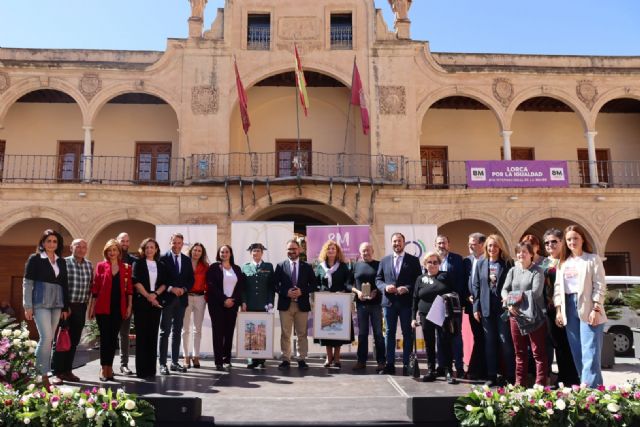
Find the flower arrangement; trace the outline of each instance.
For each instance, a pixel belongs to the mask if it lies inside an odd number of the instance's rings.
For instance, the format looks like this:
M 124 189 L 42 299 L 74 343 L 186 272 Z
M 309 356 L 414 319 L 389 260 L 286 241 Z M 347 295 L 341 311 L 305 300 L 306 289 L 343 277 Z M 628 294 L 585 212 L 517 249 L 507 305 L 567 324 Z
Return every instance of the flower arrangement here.
M 0 384 L 11 384 L 14 389 L 23 390 L 36 375 L 35 356 L 35 350 L 37 343 L 29 338 L 29 332 L 25 324 L 17 325 L 13 323 L 13 319 L 3 313 L 0 319 L 0 363 Z
M 22 395 L 10 386 L 0 386 L 0 400 L 3 404 L 0 414 L 0 425 L 66 426 L 153 426 L 155 421 L 154 408 L 150 403 L 142 400 L 136 400 L 136 396 L 125 393 L 121 388 L 114 393 L 111 389 L 95 388 L 82 391 L 76 388 L 66 387 L 53 387 L 49 390 L 43 388 L 38 390 L 32 383 Z
M 29 333 L 25 323 L 15 324 L 13 319 L 5 314 L 0 313 L 0 426 L 30 425 L 37 426 L 153 426 L 155 422 L 155 409 L 150 403 L 140 400 L 120 389 L 114 393 L 111 389 L 97 388 L 81 391 L 77 388 L 65 387 L 38 388 L 35 384 L 41 384 L 41 378 L 37 376 L 35 357 L 36 342 L 29 339 Z
M 469 394 L 458 398 L 454 406 L 455 415 L 462 426 L 549 426 L 553 427 L 576 426 L 593 426 L 597 427 L 614 426 L 635 426 L 640 424 L 640 383 L 635 381 L 619 386 L 600 386 L 596 389 L 587 388 L 586 385 L 566 387 L 561 383 L 558 388 L 553 390 L 549 387 L 535 386 L 529 389 L 517 386 L 509 385 L 505 388 L 491 389 L 485 386 L 476 388 Z

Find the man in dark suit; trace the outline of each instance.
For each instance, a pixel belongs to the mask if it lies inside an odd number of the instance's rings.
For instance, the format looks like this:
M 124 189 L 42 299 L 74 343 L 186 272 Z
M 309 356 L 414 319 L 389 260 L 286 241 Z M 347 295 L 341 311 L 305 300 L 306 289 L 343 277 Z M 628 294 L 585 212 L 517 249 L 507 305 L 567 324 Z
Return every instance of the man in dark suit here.
M 278 368 L 285 369 L 290 367 L 291 357 L 291 335 L 294 328 L 298 341 L 298 368 L 307 370 L 308 366 L 305 360 L 308 352 L 307 325 L 309 312 L 311 308 L 309 298 L 311 293 L 315 291 L 316 285 L 315 273 L 310 265 L 300 260 L 300 247 L 297 241 L 293 239 L 287 242 L 287 253 L 288 259 L 278 264 L 274 274 L 275 286 L 279 296 L 278 301 L 278 307 L 281 325 L 281 339 L 282 361 Z
M 122 319 L 122 321 L 119 333 L 120 345 L 120 372 L 124 375 L 132 375 L 132 371 L 128 367 L 130 342 L 129 337 L 131 321 L 134 316 L 130 316 L 128 319 Z M 137 258 L 129 253 L 130 241 L 129 235 L 125 232 L 121 232 L 116 239 L 121 247 L 122 258 L 123 262 L 129 264 L 130 268 L 137 259 Z
M 395 374 L 395 363 L 396 331 L 398 318 L 399 316 L 403 338 L 403 375 L 408 375 L 408 369 L 409 357 L 413 347 L 413 332 L 411 327 L 412 305 L 412 299 L 414 286 L 417 279 L 421 274 L 419 258 L 404 252 L 405 238 L 402 233 L 394 233 L 391 238 L 394 254 L 383 257 L 379 265 L 376 277 L 376 286 L 383 295 L 382 305 L 387 329 L 385 338 L 386 352 L 386 368 L 380 373 Z
M 169 376 L 169 370 L 166 365 L 167 360 L 169 333 L 172 337 L 171 354 L 172 363 L 170 367 L 171 371 L 186 372 L 186 368 L 179 363 L 179 358 L 181 335 L 185 310 L 188 304 L 188 292 L 194 284 L 194 273 L 191 261 L 189 257 L 181 253 L 184 242 L 183 234 L 175 233 L 170 237 L 171 249 L 159 259 L 168 267 L 169 277 L 165 297 L 162 302 L 163 307 L 160 324 L 160 333 L 159 354 L 160 374 Z
M 463 260 L 463 264 L 468 292 L 466 297 L 463 302 L 465 311 L 468 315 L 474 342 L 467 373 L 469 379 L 476 379 L 485 378 L 487 374 L 486 365 L 484 343 L 484 334 L 482 324 L 475 319 L 473 313 L 473 307 L 472 286 L 477 262 L 481 257 L 483 253 L 483 248 L 486 237 L 484 234 L 477 232 L 468 236 L 468 244 L 470 255 Z
M 442 259 L 440 267 L 440 271 L 446 271 L 454 290 L 459 296 L 461 303 L 468 298 L 468 287 L 466 286 L 462 256 L 449 251 L 449 237 L 441 234 L 436 237 L 435 246 L 436 250 Z M 464 374 L 463 347 L 462 333 L 453 336 L 452 340 L 453 350 L 453 359 L 455 364 L 457 377 L 462 378 Z M 437 358 L 439 367 L 438 368 L 439 374 L 444 375 L 445 372 L 452 367 L 443 366 L 444 357 L 443 359 L 444 352 L 440 348 L 440 343 L 438 342 Z

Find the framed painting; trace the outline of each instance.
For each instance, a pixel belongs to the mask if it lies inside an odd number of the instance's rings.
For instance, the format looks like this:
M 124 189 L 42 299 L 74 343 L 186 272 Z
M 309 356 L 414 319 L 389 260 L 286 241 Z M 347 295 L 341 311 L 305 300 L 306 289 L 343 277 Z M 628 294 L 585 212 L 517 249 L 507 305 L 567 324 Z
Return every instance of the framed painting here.
M 269 359 L 273 358 L 274 352 L 274 314 L 263 312 L 239 312 L 237 318 L 237 348 L 237 357 L 242 358 L 250 358 Z
M 350 293 L 315 292 L 314 297 L 315 300 L 313 313 L 314 331 L 314 338 L 319 339 L 330 339 L 350 341 L 351 337 L 351 320 L 352 298 Z

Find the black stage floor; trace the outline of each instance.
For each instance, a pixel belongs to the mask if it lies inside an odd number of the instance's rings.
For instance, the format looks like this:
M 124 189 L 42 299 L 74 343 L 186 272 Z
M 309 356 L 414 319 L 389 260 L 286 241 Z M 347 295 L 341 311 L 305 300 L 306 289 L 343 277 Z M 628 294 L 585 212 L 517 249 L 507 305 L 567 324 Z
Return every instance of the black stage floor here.
M 247 370 L 245 360 L 234 360 L 232 368 L 224 372 L 216 371 L 212 359 L 202 359 L 200 369 L 191 368 L 187 373 L 156 377 L 156 381 L 143 381 L 134 376 L 130 377 L 116 375 L 115 380 L 104 384 L 98 381 L 99 361 L 92 361 L 74 371 L 82 380 L 80 384 L 69 383 L 69 385 L 121 387 L 128 392 L 151 398 L 157 398 L 156 403 L 166 409 L 181 398 L 185 401 L 201 398 L 202 415 L 210 426 L 214 419 L 216 425 L 289 425 L 312 424 L 340 425 L 344 424 L 373 425 L 456 425 L 453 413 L 453 403 L 457 397 L 470 391 L 470 382 L 462 382 L 457 385 L 448 385 L 441 377 L 434 383 L 422 383 L 410 377 L 375 374 L 375 364 L 370 363 L 365 372 L 351 370 L 355 361 L 343 360 L 342 370 L 322 367 L 324 359 L 310 358 L 308 370 L 300 370 L 294 362 L 288 370 L 277 369 L 278 361 L 268 361 L 265 370 Z M 182 425 L 194 425 L 183 421 Z M 132 360 L 129 367 L 135 366 Z

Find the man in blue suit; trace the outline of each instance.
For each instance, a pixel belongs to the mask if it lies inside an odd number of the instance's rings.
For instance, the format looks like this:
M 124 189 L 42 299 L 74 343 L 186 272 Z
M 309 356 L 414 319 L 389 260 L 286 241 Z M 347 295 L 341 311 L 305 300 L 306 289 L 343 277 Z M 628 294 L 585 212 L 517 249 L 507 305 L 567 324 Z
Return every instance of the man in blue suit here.
M 449 238 L 445 235 L 439 234 L 436 239 L 435 244 L 436 250 L 442 259 L 440 270 L 447 272 L 455 291 L 458 295 L 461 303 L 467 299 L 470 294 L 465 282 L 465 275 L 462 256 L 449 251 Z M 462 333 L 453 336 L 453 359 L 455 364 L 457 377 L 462 378 L 464 374 L 463 347 Z M 445 370 L 452 368 L 443 366 L 443 356 L 444 352 L 440 348 L 440 344 L 438 341 L 437 361 L 438 359 L 438 374 L 443 375 Z
M 185 310 L 188 304 L 188 293 L 194 283 L 194 272 L 190 258 L 181 252 L 184 242 L 183 234 L 175 233 L 170 238 L 171 249 L 160 257 L 160 262 L 164 262 L 169 273 L 169 279 L 167 291 L 162 296 L 166 295 L 162 302 L 163 307 L 160 324 L 159 357 L 160 371 L 162 375 L 170 375 L 167 365 L 168 343 L 170 333 L 172 338 L 171 353 L 172 362 L 170 367 L 170 371 L 187 372 L 186 368 L 179 363 L 179 358 L 181 335 Z
M 385 338 L 386 352 L 386 368 L 380 373 L 395 374 L 395 359 L 396 331 L 398 318 L 399 316 L 403 338 L 403 375 L 408 375 L 408 368 L 409 358 L 413 345 L 413 332 L 411 326 L 413 289 L 417 279 L 421 274 L 419 258 L 404 252 L 405 244 L 405 236 L 400 233 L 394 233 L 391 238 L 392 242 L 393 254 L 383 257 L 380 262 L 376 278 L 376 286 L 383 296 L 382 306 L 387 330 Z

